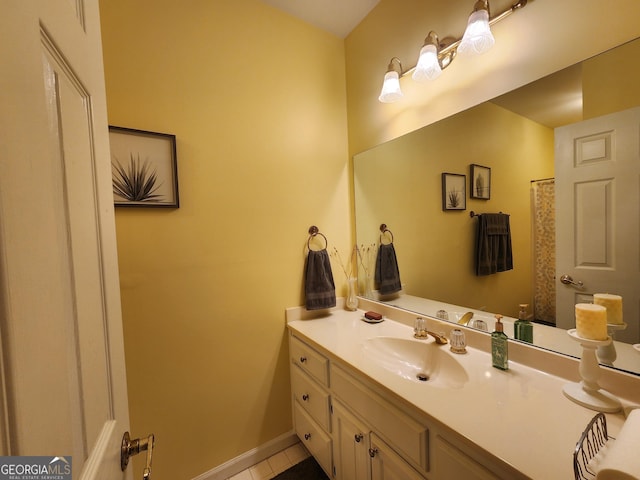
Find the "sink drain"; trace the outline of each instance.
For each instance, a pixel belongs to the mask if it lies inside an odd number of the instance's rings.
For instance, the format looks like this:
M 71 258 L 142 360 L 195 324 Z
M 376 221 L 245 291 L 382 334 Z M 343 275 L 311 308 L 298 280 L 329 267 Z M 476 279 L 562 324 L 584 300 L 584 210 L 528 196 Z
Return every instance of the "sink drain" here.
M 421 372 L 422 373 L 418 373 L 416 376 L 419 381 L 421 381 L 425 382 L 429 380 L 429 376 L 425 373 Z

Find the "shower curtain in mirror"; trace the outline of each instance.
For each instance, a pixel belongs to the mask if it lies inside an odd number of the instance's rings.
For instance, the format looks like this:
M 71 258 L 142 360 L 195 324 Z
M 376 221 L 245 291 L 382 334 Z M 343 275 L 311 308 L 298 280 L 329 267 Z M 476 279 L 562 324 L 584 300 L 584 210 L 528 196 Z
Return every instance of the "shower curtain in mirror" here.
M 531 181 L 533 240 L 534 302 L 533 308 L 534 320 L 555 325 L 556 309 L 555 286 L 555 186 L 554 179 L 545 179 Z

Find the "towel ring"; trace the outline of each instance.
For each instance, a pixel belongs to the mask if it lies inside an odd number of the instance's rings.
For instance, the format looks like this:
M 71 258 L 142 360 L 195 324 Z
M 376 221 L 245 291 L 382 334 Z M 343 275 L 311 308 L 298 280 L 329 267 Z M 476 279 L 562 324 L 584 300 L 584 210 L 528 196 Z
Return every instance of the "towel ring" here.
M 382 245 L 382 238 L 385 233 L 387 233 L 389 234 L 391 238 L 391 242 L 389 243 L 393 243 L 394 241 L 393 233 L 388 229 L 386 223 L 385 225 L 384 223 L 380 225 L 380 231 L 382 232 L 380 236 L 380 242 Z
M 324 249 L 328 248 L 328 241 L 325 235 L 320 232 L 317 226 L 312 225 L 309 229 L 308 232 L 310 236 L 309 237 L 307 242 L 307 246 L 309 250 L 312 250 L 310 245 L 311 239 L 319 235 L 324 239 L 325 243 L 325 245 Z

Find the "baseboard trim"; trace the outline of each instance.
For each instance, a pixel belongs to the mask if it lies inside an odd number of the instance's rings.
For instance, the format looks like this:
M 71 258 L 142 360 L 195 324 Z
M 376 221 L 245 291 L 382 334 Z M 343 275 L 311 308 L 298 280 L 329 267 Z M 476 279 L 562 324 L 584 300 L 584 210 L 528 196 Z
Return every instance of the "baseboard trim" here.
M 298 438 L 293 430 L 273 439 L 266 443 L 244 453 L 192 479 L 194 480 L 224 480 L 258 463 L 283 450 L 299 442 Z

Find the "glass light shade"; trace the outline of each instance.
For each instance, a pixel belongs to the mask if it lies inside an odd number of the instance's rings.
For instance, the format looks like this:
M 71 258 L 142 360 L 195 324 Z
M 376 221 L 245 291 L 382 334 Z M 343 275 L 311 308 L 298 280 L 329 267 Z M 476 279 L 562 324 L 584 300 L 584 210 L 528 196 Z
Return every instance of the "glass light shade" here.
M 487 10 L 482 9 L 473 12 L 469 18 L 468 25 L 464 34 L 460 45 L 457 52 L 464 54 L 481 54 L 487 51 L 494 45 L 495 41 L 490 29 L 489 22 L 489 14 Z
M 432 44 L 427 44 L 422 47 L 416 67 L 412 75 L 412 77 L 415 81 L 422 82 L 436 79 L 442 72 L 438 59 L 436 46 Z
M 379 101 L 385 103 L 392 103 L 404 97 L 400 88 L 399 77 L 398 72 L 392 70 L 385 73 L 384 81 L 381 93 L 379 97 Z

